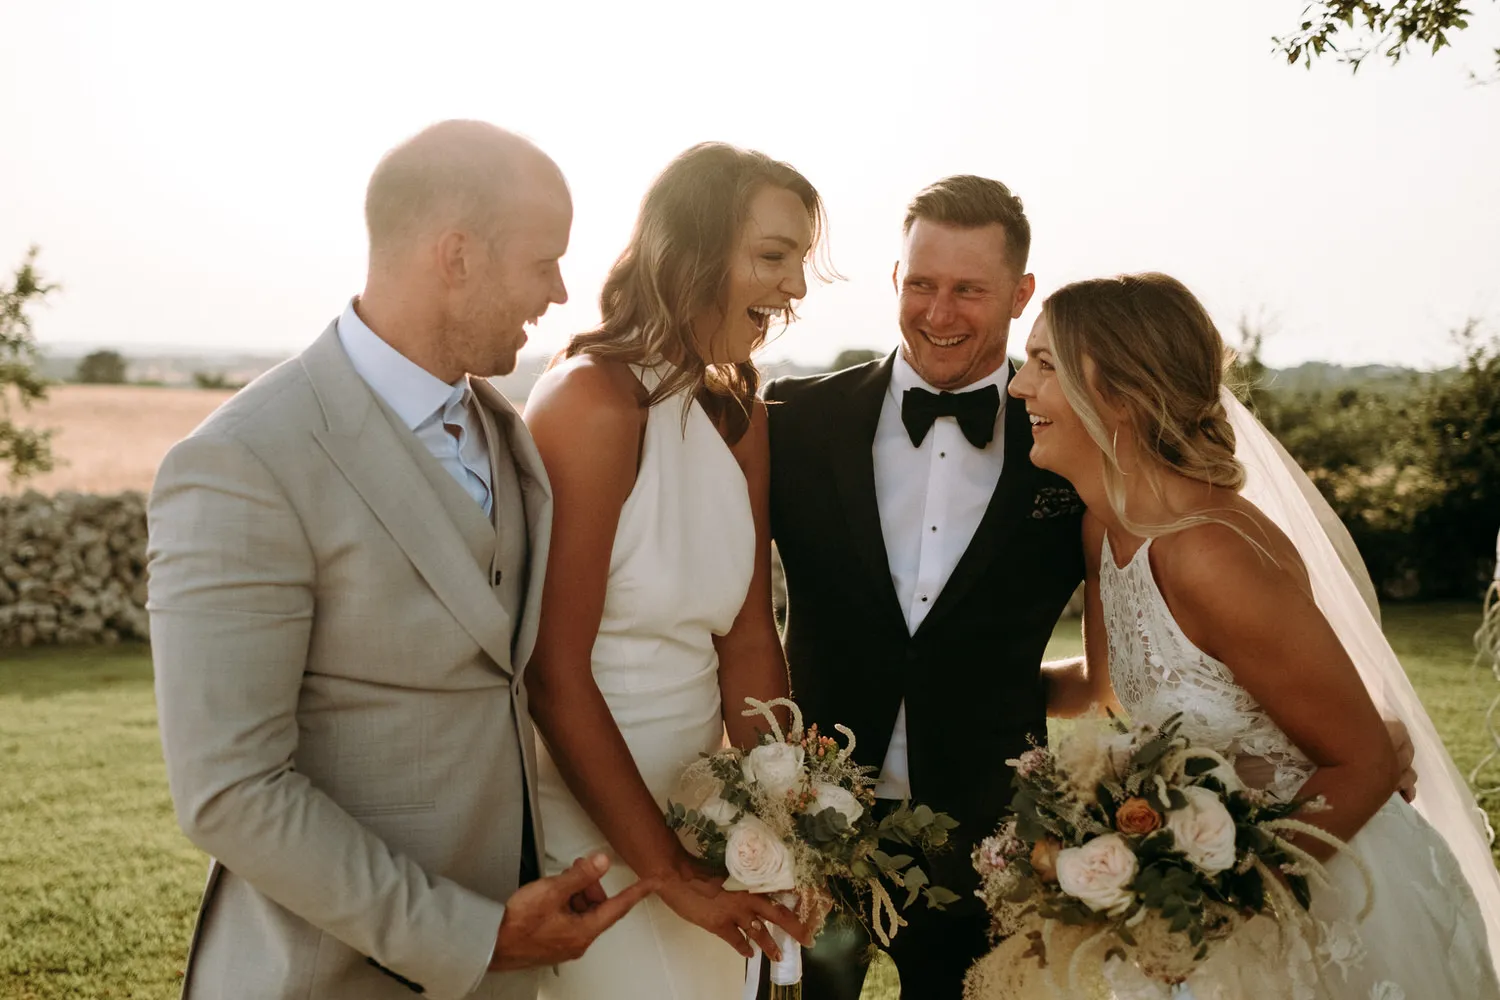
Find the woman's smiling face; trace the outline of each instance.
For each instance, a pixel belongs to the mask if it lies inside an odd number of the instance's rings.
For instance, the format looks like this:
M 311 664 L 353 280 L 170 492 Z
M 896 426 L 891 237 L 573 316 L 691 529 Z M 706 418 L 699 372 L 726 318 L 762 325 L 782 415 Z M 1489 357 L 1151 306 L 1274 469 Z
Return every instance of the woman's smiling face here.
M 693 319 L 693 331 L 704 359 L 710 363 L 735 363 L 747 361 L 766 336 L 773 319 L 786 319 L 792 304 L 806 295 L 805 263 L 811 247 L 813 224 L 807 208 L 795 193 L 782 187 L 765 186 L 752 197 L 735 245 L 730 254 L 723 308 L 713 307 Z
M 1012 397 L 1024 401 L 1032 425 L 1033 445 L 1029 456 L 1035 466 L 1054 472 L 1077 484 L 1080 478 L 1098 473 L 1101 451 L 1067 399 L 1056 372 L 1048 323 L 1044 313 L 1035 323 L 1026 345 L 1026 363 L 1011 380 L 1008 390 Z

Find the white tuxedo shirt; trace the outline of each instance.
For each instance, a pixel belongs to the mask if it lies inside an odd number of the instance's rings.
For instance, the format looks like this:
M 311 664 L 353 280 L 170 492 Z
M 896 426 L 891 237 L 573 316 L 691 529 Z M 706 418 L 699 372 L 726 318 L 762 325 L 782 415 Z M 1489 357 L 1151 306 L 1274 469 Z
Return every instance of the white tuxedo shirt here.
M 993 437 L 984 449 L 973 448 L 952 416 L 939 417 L 918 446 L 914 447 L 901 418 L 902 396 L 907 389 L 920 388 L 935 393 L 898 350 L 872 448 L 877 505 L 893 584 L 911 635 L 917 631 L 968 546 L 997 487 L 1004 462 L 1007 365 L 961 391 L 970 392 L 995 384 L 1001 393 Z M 877 797 L 896 799 L 910 797 L 905 709 L 903 700 L 875 790 Z

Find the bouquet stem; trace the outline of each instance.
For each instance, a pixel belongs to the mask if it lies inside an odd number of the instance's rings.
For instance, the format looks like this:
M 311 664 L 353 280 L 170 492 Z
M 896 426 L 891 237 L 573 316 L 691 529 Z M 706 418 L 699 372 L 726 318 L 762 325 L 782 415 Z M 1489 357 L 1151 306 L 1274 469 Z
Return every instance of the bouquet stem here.
M 767 929 L 781 953 L 781 959 L 772 961 L 768 955 L 764 958 L 769 963 L 770 1000 L 802 1000 L 802 953 L 800 943 L 778 925 L 770 924 Z M 799 909 L 799 898 L 795 893 L 783 892 L 772 897 L 785 907 L 794 911 Z

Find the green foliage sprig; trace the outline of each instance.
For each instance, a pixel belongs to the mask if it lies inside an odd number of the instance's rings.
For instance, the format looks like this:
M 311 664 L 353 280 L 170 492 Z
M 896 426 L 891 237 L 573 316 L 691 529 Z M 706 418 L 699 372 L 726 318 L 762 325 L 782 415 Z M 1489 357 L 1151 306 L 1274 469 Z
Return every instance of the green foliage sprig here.
M 1300 61 L 1307 67 L 1324 55 L 1334 55 L 1354 72 L 1373 54 L 1397 63 L 1415 48 L 1424 47 L 1433 55 L 1451 44 L 1451 36 L 1468 28 L 1472 12 L 1465 0 L 1318 0 L 1305 8 L 1302 22 L 1293 34 L 1272 39 L 1277 51 L 1293 66 Z M 1500 49 L 1495 49 L 1496 65 L 1500 68 Z
M 30 310 L 59 287 L 44 280 L 34 265 L 40 249 L 32 246 L 8 286 L 0 284 L 0 466 L 7 466 L 12 483 L 53 468 L 50 430 L 20 427 L 11 420 L 12 397 L 24 409 L 29 409 L 33 403 L 45 399 L 47 383 L 38 372 L 40 357 L 33 333 Z

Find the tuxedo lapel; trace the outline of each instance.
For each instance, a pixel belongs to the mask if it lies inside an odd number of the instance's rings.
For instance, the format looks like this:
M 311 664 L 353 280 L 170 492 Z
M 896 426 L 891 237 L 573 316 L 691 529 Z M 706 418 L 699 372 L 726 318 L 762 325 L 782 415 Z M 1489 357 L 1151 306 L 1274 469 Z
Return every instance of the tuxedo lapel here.
M 302 363 L 322 407 L 327 426 L 314 432 L 314 437 L 461 626 L 504 672 L 511 673 L 511 622 L 492 593 L 486 573 L 424 473 L 378 405 L 376 397 L 349 362 L 333 324 L 302 356 Z
M 894 589 L 880 518 L 873 463 L 874 441 L 895 358 L 893 351 L 882 364 L 870 366 L 862 378 L 848 389 L 845 404 L 827 423 L 830 433 L 829 465 L 841 499 L 840 510 L 846 519 L 855 548 L 864 564 L 877 598 L 886 611 L 904 624 L 905 617 Z
M 969 544 L 939 595 L 932 609 L 918 628 L 918 634 L 934 626 L 955 606 L 982 575 L 1003 548 L 1004 540 L 1026 516 L 1035 492 L 1036 470 L 1029 459 L 1032 438 L 1029 419 L 1025 406 L 1013 399 L 1006 402 L 1004 431 L 1005 451 L 1002 473 L 984 514 Z

